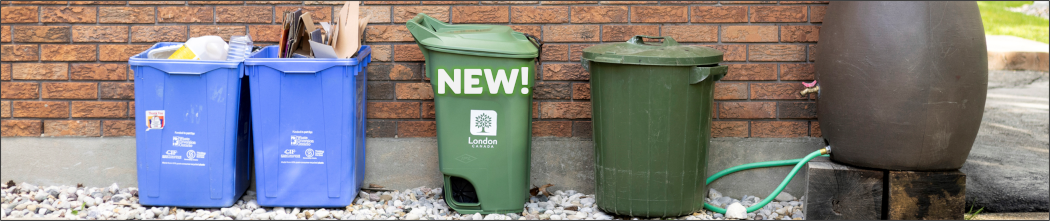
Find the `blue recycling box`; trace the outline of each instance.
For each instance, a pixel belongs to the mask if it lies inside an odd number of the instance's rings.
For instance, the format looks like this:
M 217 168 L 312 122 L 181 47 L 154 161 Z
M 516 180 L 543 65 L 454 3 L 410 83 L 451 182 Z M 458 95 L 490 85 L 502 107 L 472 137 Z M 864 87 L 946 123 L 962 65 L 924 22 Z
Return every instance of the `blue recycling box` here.
M 347 59 L 278 58 L 278 47 L 269 46 L 251 55 L 244 63 L 250 84 L 253 125 L 257 200 L 259 205 L 267 207 L 344 207 L 352 203 L 363 182 L 365 167 L 366 66 L 371 60 L 369 46 L 362 46 L 357 57 Z
M 135 92 L 137 167 L 140 203 L 144 205 L 203 208 L 232 206 L 248 188 L 251 143 L 249 122 L 250 114 L 247 97 L 247 87 L 243 86 L 248 81 L 242 81 L 243 65 L 241 61 L 210 61 L 186 60 L 148 59 L 148 51 L 159 48 L 183 43 L 158 43 L 148 50 L 129 59 L 129 65 L 134 72 Z

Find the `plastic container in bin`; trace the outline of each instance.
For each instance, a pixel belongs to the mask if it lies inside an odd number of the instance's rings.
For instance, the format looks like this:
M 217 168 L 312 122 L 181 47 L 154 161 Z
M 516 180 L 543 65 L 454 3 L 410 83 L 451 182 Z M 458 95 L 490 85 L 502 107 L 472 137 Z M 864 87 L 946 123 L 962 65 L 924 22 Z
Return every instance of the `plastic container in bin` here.
M 129 59 L 129 65 L 134 72 L 135 92 L 137 167 L 140 203 L 149 206 L 206 207 L 229 207 L 247 190 L 249 180 L 251 137 L 249 122 L 250 114 L 247 97 L 247 87 L 244 87 L 242 61 L 216 61 L 148 59 L 148 52 L 153 49 L 182 43 L 158 43 L 149 49 Z
M 345 59 L 278 58 L 278 47 L 269 46 L 254 54 L 244 61 L 252 95 L 251 99 L 254 132 L 257 199 L 259 205 L 269 207 L 344 207 L 352 203 L 363 182 L 365 154 L 366 67 L 370 60 L 370 47 L 362 46 L 357 57 Z

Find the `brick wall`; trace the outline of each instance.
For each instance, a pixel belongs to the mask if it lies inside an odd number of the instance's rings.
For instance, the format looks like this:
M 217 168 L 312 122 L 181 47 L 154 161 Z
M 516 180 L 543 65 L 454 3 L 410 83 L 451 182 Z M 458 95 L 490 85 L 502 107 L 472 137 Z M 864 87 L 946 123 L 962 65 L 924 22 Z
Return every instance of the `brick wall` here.
M 582 49 L 599 43 L 622 42 L 635 35 L 670 35 L 683 44 L 710 46 L 725 52 L 725 64 L 730 67 L 729 75 L 716 84 L 713 135 L 717 137 L 789 137 L 820 136 L 814 97 L 800 97 L 801 82 L 815 79 L 813 61 L 819 31 L 827 1 L 573 1 L 569 2 L 523 1 L 380 1 L 364 3 L 361 15 L 372 15 L 365 39 L 373 48 L 373 62 L 369 67 L 368 137 L 435 137 L 435 127 L 432 89 L 422 70 L 423 57 L 403 23 L 421 11 L 446 22 L 509 25 L 518 31 L 539 36 L 545 41 L 538 83 L 534 92 L 533 136 L 591 137 L 589 74 L 579 64 Z M 151 2 L 95 1 L 88 2 L 46 1 L 2 1 L 0 45 L 2 49 L 2 136 L 89 136 L 135 136 L 134 81 L 126 59 L 161 41 L 184 41 L 191 37 L 210 35 L 229 36 L 250 33 L 259 45 L 276 44 L 282 12 L 301 8 L 312 13 L 315 21 L 331 21 L 343 3 L 332 1 L 229 1 L 216 2 L 174 1 Z

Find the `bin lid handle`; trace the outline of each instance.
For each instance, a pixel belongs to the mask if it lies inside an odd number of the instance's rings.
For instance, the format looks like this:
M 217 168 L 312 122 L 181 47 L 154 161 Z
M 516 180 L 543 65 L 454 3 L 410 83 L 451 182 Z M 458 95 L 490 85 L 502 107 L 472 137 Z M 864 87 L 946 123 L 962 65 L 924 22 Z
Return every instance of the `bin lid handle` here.
M 640 35 L 636 35 L 627 41 L 627 43 L 636 44 L 643 44 L 645 43 L 643 39 L 643 38 L 654 39 L 662 39 L 664 40 L 662 46 L 678 46 L 679 44 L 670 36 L 654 36 Z

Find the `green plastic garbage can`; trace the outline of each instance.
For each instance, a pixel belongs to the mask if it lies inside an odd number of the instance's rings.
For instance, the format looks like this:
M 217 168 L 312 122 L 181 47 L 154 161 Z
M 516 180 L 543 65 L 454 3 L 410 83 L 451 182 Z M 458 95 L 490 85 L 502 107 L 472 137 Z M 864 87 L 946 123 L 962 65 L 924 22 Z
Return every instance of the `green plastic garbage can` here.
M 718 65 L 724 54 L 712 48 L 680 45 L 670 37 L 635 36 L 625 43 L 602 44 L 584 49 L 582 63 L 591 73 L 592 114 L 596 162 L 596 197 L 599 208 L 605 211 L 623 215 L 645 217 L 668 217 L 681 216 L 702 209 L 707 190 L 705 186 L 707 149 L 709 145 L 714 83 L 726 74 L 727 67 Z M 663 43 L 644 43 L 643 38 L 663 39 Z
M 445 179 L 445 199 L 449 207 L 463 214 L 521 213 L 528 196 L 530 168 L 531 122 L 531 91 L 535 74 L 535 63 L 539 48 L 539 42 L 506 26 L 488 25 L 447 25 L 422 13 L 406 23 L 416 40 L 426 60 L 425 71 L 434 90 L 435 108 L 440 167 Z

